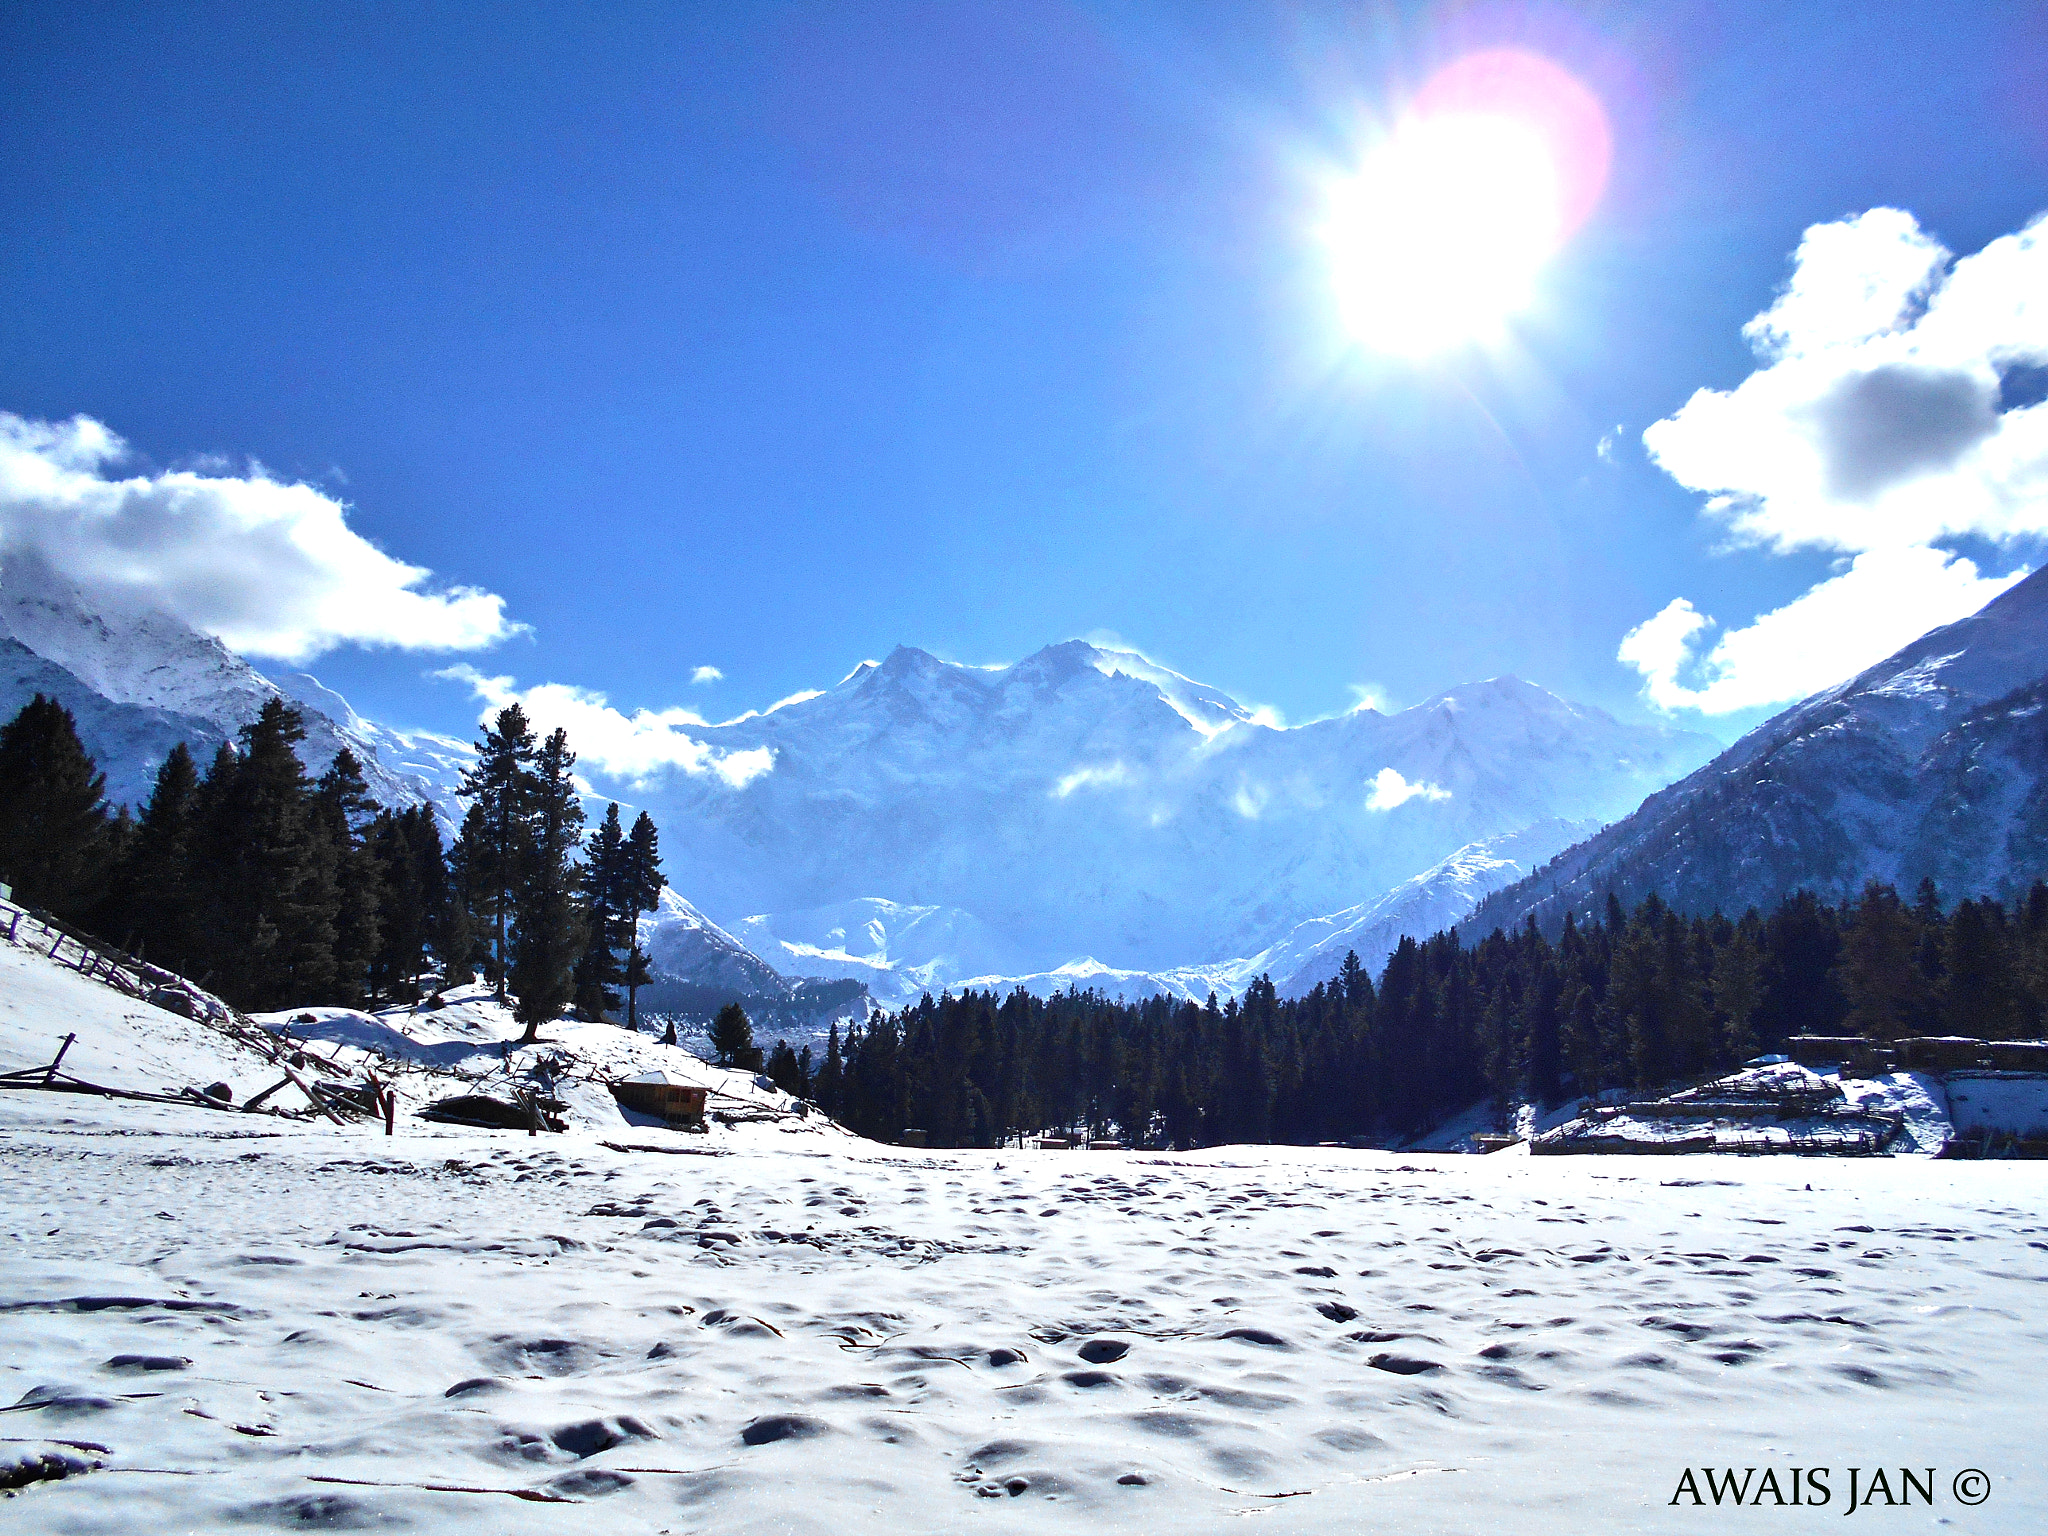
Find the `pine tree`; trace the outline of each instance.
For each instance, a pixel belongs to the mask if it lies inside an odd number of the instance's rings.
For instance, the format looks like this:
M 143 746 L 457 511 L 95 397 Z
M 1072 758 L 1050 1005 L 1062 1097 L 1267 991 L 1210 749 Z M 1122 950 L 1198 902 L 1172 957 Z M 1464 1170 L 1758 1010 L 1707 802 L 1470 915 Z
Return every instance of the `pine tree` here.
M 1913 1032 L 1932 1007 L 1933 996 L 1918 963 L 1919 936 L 1914 918 L 1891 887 L 1872 881 L 1865 888 L 1843 930 L 1835 979 L 1850 1009 L 1843 1023 L 1849 1031 L 1888 1042 Z
M 620 1002 L 614 990 L 625 974 L 617 952 L 628 945 L 630 929 L 637 916 L 631 909 L 626 845 L 617 802 L 610 803 L 602 823 L 587 845 L 583 882 L 583 903 L 587 916 L 588 946 L 577 962 L 575 982 L 576 1009 L 586 1020 L 599 1021 Z
M 1724 1049 L 1732 1061 L 1740 1063 L 1756 1055 L 1757 1043 L 1754 1021 L 1762 996 L 1763 955 L 1760 947 L 1761 923 L 1753 910 L 1736 926 L 1727 942 L 1715 952 L 1710 978 L 1714 1006 L 1720 1015 Z
M 254 724 L 241 732 L 245 746 L 238 778 L 256 815 L 257 847 L 272 863 L 277 877 L 268 881 L 270 918 L 280 935 L 278 988 L 269 995 L 273 1007 L 304 1001 L 336 1001 L 335 947 L 339 906 L 337 847 L 323 835 L 312 787 L 298 751 L 305 738 L 302 710 L 272 699 Z
M 627 839 L 625 865 L 626 883 L 632 910 L 628 952 L 622 982 L 627 991 L 629 1027 L 637 1028 L 636 1015 L 637 990 L 652 981 L 651 962 L 638 943 L 638 916 L 658 909 L 661 890 L 668 884 L 661 870 L 658 833 L 652 818 L 643 810 L 637 817 Z
M 637 1032 L 637 1016 L 636 1003 L 638 990 L 653 981 L 649 956 L 639 945 L 636 939 L 628 953 L 621 980 L 627 994 L 628 1004 L 628 1016 L 627 1027 Z
M 103 798 L 105 781 L 80 742 L 71 712 L 38 692 L 0 732 L 0 878 L 13 886 L 17 903 L 46 908 L 60 918 L 81 919 L 101 895 L 110 860 L 109 821 Z
M 540 1024 L 559 1017 L 573 997 L 575 964 L 588 943 L 585 918 L 577 898 L 581 870 L 575 862 L 584 816 L 572 773 L 576 755 L 568 749 L 566 732 L 557 728 L 539 748 L 527 797 L 531 814 L 523 844 L 524 856 L 512 903 L 515 915 L 510 982 L 516 997 L 514 1016 L 525 1028 L 522 1042 L 536 1041 Z
M 439 869 L 438 838 L 432 860 L 423 859 L 413 837 L 414 820 L 423 814 L 417 807 L 397 813 L 381 812 L 366 834 L 364 856 L 372 862 L 378 883 L 378 944 L 367 978 L 371 1001 L 388 998 L 411 1002 L 419 998 L 414 978 L 422 971 L 430 927 L 427 882 L 429 869 Z
M 799 1058 L 787 1041 L 778 1040 L 768 1055 L 764 1071 L 784 1092 L 799 1098 L 809 1097 L 807 1061 Z M 808 1046 L 804 1055 L 808 1058 Z
M 363 1001 L 380 949 L 381 907 L 385 898 L 384 873 L 365 836 L 379 809 L 369 793 L 359 760 L 344 746 L 314 787 L 313 804 L 316 826 L 327 844 L 322 855 L 333 870 L 333 999 L 351 1006 Z
M 242 728 L 242 752 L 219 755 L 198 796 L 204 809 L 195 840 L 195 866 L 200 872 L 217 990 L 244 1008 L 273 1008 L 329 1000 L 333 989 L 336 898 L 333 848 L 317 823 L 309 783 L 295 749 L 306 737 L 300 710 L 272 697 L 255 722 Z
M 844 1065 L 839 1024 L 835 1019 L 829 1026 L 827 1051 L 815 1083 L 815 1097 L 827 1114 L 838 1116 L 842 1106 Z
M 447 984 L 457 985 L 472 978 L 480 966 L 487 980 L 496 985 L 502 976 L 491 943 L 493 915 L 490 904 L 493 894 L 484 873 L 489 857 L 486 847 L 489 834 L 483 806 L 472 802 L 447 855 L 446 870 L 449 903 L 446 927 L 437 940 Z
M 2020 1016 L 2014 983 L 2011 948 L 2003 910 L 1995 901 L 1959 901 L 1950 917 L 1944 955 L 1945 978 L 1940 1001 L 1940 1020 L 1945 1033 L 1994 1040 L 2013 1038 Z
M 710 1032 L 710 1043 L 719 1066 L 750 1068 L 759 1068 L 762 1054 L 754 1043 L 751 1023 L 743 1007 L 737 1002 L 729 1002 L 720 1009 L 714 1018 Z
M 399 825 L 410 854 L 410 861 L 418 886 L 424 948 L 431 951 L 445 986 L 465 984 L 471 977 L 471 932 L 466 905 L 456 899 L 436 813 L 427 806 L 417 806 L 400 813 Z
M 129 846 L 114 875 L 114 921 L 134 934 L 138 952 L 177 969 L 187 966 L 194 954 L 198 915 L 191 858 L 199 779 L 189 750 L 182 741 L 174 746 L 158 769 L 151 794 Z
M 478 761 L 462 780 L 458 791 L 472 803 L 465 825 L 466 870 L 478 911 L 493 935 L 494 978 L 499 1002 L 505 1001 L 510 965 L 510 936 L 530 840 L 536 747 L 532 728 L 520 704 L 506 705 L 477 746 Z M 476 838 L 469 838 L 471 819 L 475 822 Z

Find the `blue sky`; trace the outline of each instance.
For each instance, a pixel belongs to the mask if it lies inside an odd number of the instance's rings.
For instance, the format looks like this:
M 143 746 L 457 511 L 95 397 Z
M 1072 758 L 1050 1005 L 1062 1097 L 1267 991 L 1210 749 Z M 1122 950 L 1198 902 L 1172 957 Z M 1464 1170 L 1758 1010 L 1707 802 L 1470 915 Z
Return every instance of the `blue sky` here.
M 460 653 L 336 643 L 308 664 L 368 714 L 466 732 L 478 706 L 465 687 L 424 677 L 447 664 L 602 690 L 623 710 L 684 705 L 713 719 L 821 685 L 901 641 L 980 663 L 1100 631 L 1294 720 L 1346 708 L 1368 687 L 1398 705 L 1500 671 L 1639 717 L 1649 676 L 1681 719 L 1730 737 L 1769 709 L 1671 671 L 1702 613 L 1733 629 L 1793 601 L 1872 546 L 1760 525 L 1735 538 L 1639 439 L 1704 387 L 1727 391 L 1766 371 L 1741 332 L 1783 286 L 1805 229 L 1891 206 L 1964 258 L 2048 208 L 2048 22 L 2026 5 L 886 5 L 140 7 L 12 4 L 0 19 L 0 409 L 40 423 L 87 415 L 128 441 L 127 474 L 173 469 L 307 481 L 348 506 L 348 526 L 433 579 L 494 594 L 525 634 Z M 1598 96 L 1612 129 L 1613 169 L 1594 212 L 1550 265 L 1510 344 L 1410 360 L 1360 347 L 1335 318 L 1316 220 L 1328 179 L 1439 65 L 1495 45 L 1540 52 Z M 1944 552 L 1891 578 L 1916 583 L 1959 549 L 1988 577 L 2040 560 L 2039 531 L 2026 519 L 1900 533 L 1900 547 Z M 1702 486 L 1746 485 L 1702 426 L 1668 440 Z M 1624 635 L 1662 614 L 1639 665 L 1617 659 Z M 1865 247 L 1906 250 L 1920 235 L 1861 225 Z

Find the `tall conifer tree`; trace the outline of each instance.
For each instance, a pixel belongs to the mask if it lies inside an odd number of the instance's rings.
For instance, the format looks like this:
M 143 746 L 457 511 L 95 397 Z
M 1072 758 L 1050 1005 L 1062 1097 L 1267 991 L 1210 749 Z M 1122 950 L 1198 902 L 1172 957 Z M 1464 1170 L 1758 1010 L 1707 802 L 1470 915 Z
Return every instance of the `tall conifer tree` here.
M 576 755 L 568 749 L 566 732 L 557 728 L 537 752 L 529 796 L 530 820 L 519 880 L 514 893 L 513 961 L 510 982 L 515 995 L 514 1018 L 525 1026 L 523 1041 L 534 1041 L 540 1024 L 559 1017 L 573 997 L 575 964 L 587 945 L 585 919 L 577 898 L 580 870 L 575 862 L 584 816 L 572 773 Z
M 622 981 L 627 991 L 629 1027 L 637 1028 L 636 1002 L 638 989 L 652 980 L 650 959 L 639 945 L 639 915 L 657 911 L 661 892 L 668 882 L 661 871 L 658 831 L 649 813 L 641 811 L 633 824 L 626 845 L 625 876 L 632 910 L 628 920 L 628 949 Z
M 478 761 L 462 780 L 458 791 L 472 803 L 464 829 L 467 871 L 481 914 L 493 936 L 494 977 L 499 1001 L 505 1001 L 510 963 L 510 935 L 532 834 L 535 746 L 533 730 L 520 704 L 514 703 L 502 709 L 477 746 Z M 469 836 L 473 820 L 476 833 L 473 842 Z
M 188 748 L 182 741 L 174 746 L 158 769 L 152 792 L 115 877 L 115 920 L 135 933 L 140 950 L 175 969 L 186 967 L 196 952 L 195 939 L 200 916 L 196 903 L 192 850 L 199 787 L 197 772 Z
M 80 742 L 71 712 L 38 692 L 0 732 L 0 878 L 13 886 L 18 903 L 43 907 L 62 918 L 80 920 L 100 896 L 109 860 L 109 821 L 103 798 L 105 781 Z

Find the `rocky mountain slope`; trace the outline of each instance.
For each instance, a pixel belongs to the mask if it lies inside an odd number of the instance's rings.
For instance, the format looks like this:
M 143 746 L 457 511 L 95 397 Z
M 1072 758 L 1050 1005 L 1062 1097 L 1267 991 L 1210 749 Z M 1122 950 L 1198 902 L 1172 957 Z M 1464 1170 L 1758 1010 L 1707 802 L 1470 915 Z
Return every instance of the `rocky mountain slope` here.
M 1610 890 L 1629 906 L 1653 891 L 1681 910 L 1738 912 L 1804 887 L 1838 901 L 1874 878 L 1908 890 L 1932 876 L 1946 901 L 1977 893 L 2007 893 L 2048 873 L 2048 571 L 2017 584 L 1971 617 L 1933 631 L 1860 675 L 1803 702 L 1763 725 L 1702 769 L 1647 800 L 1639 810 L 1479 905 L 1468 924 L 1480 932 L 1536 915 L 1546 925 L 1602 905 Z

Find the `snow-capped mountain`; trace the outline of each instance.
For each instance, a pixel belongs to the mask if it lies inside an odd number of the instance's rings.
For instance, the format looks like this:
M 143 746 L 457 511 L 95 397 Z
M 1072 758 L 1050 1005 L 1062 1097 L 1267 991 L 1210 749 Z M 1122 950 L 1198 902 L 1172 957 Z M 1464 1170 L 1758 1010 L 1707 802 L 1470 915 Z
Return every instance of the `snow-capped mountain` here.
M 649 919 L 647 937 L 660 975 L 698 1005 L 718 992 L 806 1012 L 912 1000 L 927 989 L 1016 982 L 1044 991 L 1078 983 L 1127 994 L 1233 992 L 1263 969 L 1290 978 L 1338 944 L 1372 946 L 1374 921 L 1442 921 L 1520 858 L 1496 844 L 1553 819 L 1611 819 L 1710 754 L 1709 739 L 1664 728 L 1631 726 L 1511 677 L 1460 687 L 1396 715 L 1365 710 L 1293 728 L 1278 727 L 1223 693 L 1131 653 L 1067 641 L 1006 668 L 960 667 L 908 646 L 857 668 L 832 690 L 700 729 L 713 761 L 748 752 L 770 768 L 742 784 L 680 770 L 633 793 L 662 826 L 670 880 L 705 909 L 676 898 Z M 117 802 L 139 805 L 170 745 L 185 739 L 202 762 L 280 692 L 304 707 L 314 772 L 349 745 L 384 804 L 434 803 L 452 824 L 468 743 L 370 722 L 307 673 L 265 674 L 175 617 L 61 580 L 30 555 L 0 568 L 0 712 L 42 690 L 71 708 Z
M 671 887 L 662 889 L 656 910 L 641 917 L 640 940 L 648 954 L 657 984 L 641 991 L 641 1006 L 649 1012 L 673 1011 L 702 1023 L 725 1003 L 736 1000 L 747 1010 L 760 1039 L 787 1038 L 799 1044 L 825 1032 L 832 1023 L 865 1017 L 874 1002 L 861 978 L 829 979 L 814 975 L 791 978 L 780 973 Z
M 111 802 L 138 806 L 148 795 L 158 766 L 178 742 L 185 741 L 197 761 L 204 764 L 228 735 L 208 720 L 149 705 L 118 703 L 105 698 L 65 667 L 42 656 L 4 633 L 0 633 L 0 722 L 10 718 L 38 693 L 54 699 L 71 712 L 84 743 L 106 776 L 106 795 Z
M 1681 911 L 1738 913 L 1803 888 L 1840 901 L 1874 878 L 1909 890 L 1931 875 L 1946 901 L 1977 893 L 2008 893 L 2048 874 L 2048 572 L 2036 572 L 1970 617 L 1934 631 L 1846 683 L 1816 694 L 1756 729 L 1704 768 L 1646 801 L 1638 811 L 1481 904 L 1470 922 L 1480 932 L 1533 915 L 1546 924 L 1602 906 L 1610 890 L 1630 906 L 1653 891 Z
M 98 590 L 88 595 L 30 553 L 10 553 L 0 568 L 0 719 L 9 718 L 39 690 L 71 708 L 86 747 L 106 774 L 108 800 L 140 808 L 165 755 L 182 739 L 203 771 L 216 748 L 257 717 L 266 701 L 281 693 L 305 705 L 304 761 L 317 774 L 345 744 L 358 755 L 373 797 L 392 807 L 432 803 L 454 822 L 453 781 L 468 747 L 445 738 L 403 734 L 363 721 L 341 697 L 304 674 L 287 674 L 274 683 L 224 646 L 171 615 Z
M 866 897 L 799 912 L 751 915 L 733 923 L 735 934 L 748 948 L 787 974 L 851 979 L 862 982 L 878 1002 L 895 1005 L 960 985 L 968 977 L 1017 975 L 1025 962 L 1015 947 L 971 914 L 952 908 L 904 905 L 879 897 Z
M 305 672 L 282 672 L 273 681 L 280 692 L 307 711 L 309 726 L 315 715 L 329 722 L 365 763 L 374 762 L 417 792 L 424 785 L 424 798 L 437 806 L 450 825 L 459 825 L 461 814 L 457 801 L 461 778 L 474 764 L 477 754 L 471 742 L 422 730 L 401 731 L 360 716 L 344 697 Z
M 1632 726 L 1511 677 L 1465 686 L 1390 716 L 1367 710 L 1287 729 L 1264 723 L 1230 697 L 1134 655 L 1074 641 L 998 669 L 953 665 L 908 646 L 857 668 L 835 688 L 758 715 L 693 731 L 718 753 L 766 752 L 773 767 L 737 789 L 715 775 L 674 773 L 640 793 L 662 825 L 671 880 L 784 965 L 818 965 L 816 974 L 853 975 L 878 953 L 857 915 L 820 921 L 815 913 L 879 896 L 896 905 L 968 913 L 1006 952 L 1001 975 L 1045 973 L 1087 955 L 1112 968 L 1150 972 L 1259 952 L 1296 924 L 1395 886 L 1466 846 L 1552 818 L 1608 820 L 1712 754 L 1710 739 L 1658 726 Z M 891 968 L 922 951 L 885 948 Z
M 748 995 L 786 996 L 789 989 L 783 977 L 738 939 L 710 919 L 671 886 L 661 890 L 656 910 L 639 919 L 640 941 L 657 973 L 666 979 Z
M 1302 924 L 1251 963 L 1259 973 L 1274 975 L 1280 996 L 1298 997 L 1338 975 L 1347 953 L 1356 952 L 1360 963 L 1375 979 L 1403 936 L 1426 937 L 1460 923 L 1486 895 L 1516 881 L 1563 848 L 1595 831 L 1598 824 L 1549 818 L 1521 830 L 1466 845 L 1437 864 L 1370 901 Z

